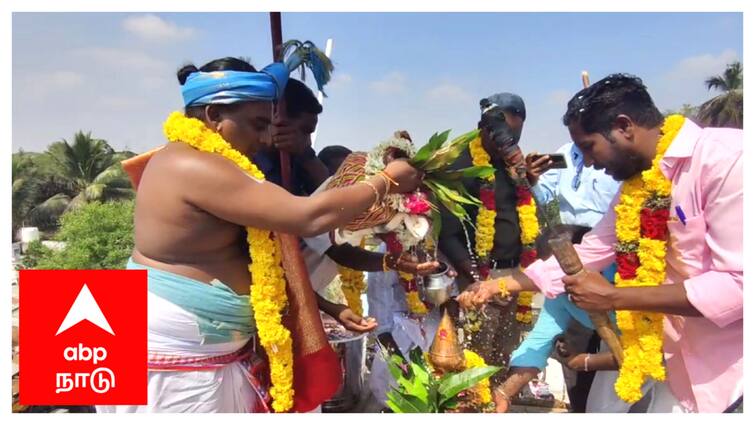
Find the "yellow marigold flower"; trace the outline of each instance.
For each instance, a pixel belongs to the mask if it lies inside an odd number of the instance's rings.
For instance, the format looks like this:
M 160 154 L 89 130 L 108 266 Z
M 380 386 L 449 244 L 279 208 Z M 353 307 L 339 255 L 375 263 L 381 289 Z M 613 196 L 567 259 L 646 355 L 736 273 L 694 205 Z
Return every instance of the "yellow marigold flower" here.
M 486 404 L 492 402 L 492 397 L 489 379 L 486 378 L 478 383 L 474 388 L 474 391 L 482 404 Z M 476 353 L 470 350 L 464 350 L 465 364 L 466 369 L 487 366 L 484 360 Z
M 406 293 L 406 299 L 408 307 L 411 313 L 418 314 L 426 314 L 428 311 L 426 307 L 419 297 L 419 293 L 416 291 L 410 291 Z

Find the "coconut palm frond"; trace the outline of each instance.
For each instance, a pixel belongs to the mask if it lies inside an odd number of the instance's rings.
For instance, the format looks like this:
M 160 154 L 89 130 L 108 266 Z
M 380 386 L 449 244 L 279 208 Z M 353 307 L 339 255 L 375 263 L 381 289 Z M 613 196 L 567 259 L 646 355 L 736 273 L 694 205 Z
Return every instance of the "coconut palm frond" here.
M 109 187 L 105 187 L 105 193 L 104 198 L 109 201 L 118 201 L 132 199 L 135 197 L 135 190 L 131 189 L 129 184 L 129 188 Z
M 130 186 L 130 182 L 128 176 L 123 169 L 120 163 L 117 163 L 104 170 L 93 179 L 93 183 L 96 183 L 110 185 L 114 185 L 118 187 L 125 187 Z M 123 186 L 124 183 L 128 186 Z
M 66 209 L 66 212 L 77 209 L 85 205 L 88 201 L 86 194 L 86 190 L 83 190 L 71 200 Z
M 92 201 L 101 200 L 106 188 L 106 184 L 97 183 L 93 183 L 86 187 L 82 192 L 86 201 Z
M 728 92 L 715 97 L 707 101 L 700 106 L 697 118 L 701 125 L 711 127 L 725 127 L 742 128 L 743 124 L 743 90 L 732 90 Z
M 53 196 L 31 209 L 28 214 L 27 218 L 31 224 L 41 227 L 46 227 L 57 223 L 59 218 L 68 208 L 71 202 L 71 198 L 65 194 L 58 194 Z
M 722 91 L 726 91 L 728 87 L 726 81 L 720 76 L 711 77 L 706 79 L 705 83 L 708 90 L 713 89 Z
M 727 65 L 723 75 L 713 76 L 705 80 L 705 83 L 708 90 L 713 89 L 725 92 L 733 90 L 739 90 L 743 89 L 743 68 L 741 62 L 737 61 Z
M 82 189 L 100 173 L 115 163 L 115 152 L 104 140 L 92 138 L 91 133 L 84 133 L 80 131 L 75 133 L 73 143 L 64 139 L 54 143 L 48 148 L 48 154 L 58 166 L 60 175 L 72 181 L 78 187 Z

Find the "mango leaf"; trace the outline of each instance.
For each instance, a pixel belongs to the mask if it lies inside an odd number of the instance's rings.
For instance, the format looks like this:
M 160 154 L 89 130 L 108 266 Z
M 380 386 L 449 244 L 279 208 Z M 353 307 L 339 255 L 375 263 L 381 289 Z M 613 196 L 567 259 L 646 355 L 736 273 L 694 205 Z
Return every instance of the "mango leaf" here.
M 409 357 L 410 361 L 419 365 L 424 371 L 429 373 L 429 370 L 427 368 L 422 350 L 419 346 L 414 346 L 409 352 Z
M 452 181 L 454 182 L 449 182 L 444 185 L 447 189 L 454 191 L 463 197 L 471 201 L 478 206 L 482 204 L 481 200 L 471 194 L 464 185 L 461 181 Z
M 446 141 L 451 130 L 450 129 L 440 134 L 436 133 L 432 136 L 427 144 L 420 148 L 413 158 L 410 160 L 410 164 L 418 168 L 422 168 L 425 162 L 430 158 L 431 154 L 438 150 L 443 144 Z
M 404 364 L 405 360 L 396 354 L 392 354 L 387 360 L 386 363 L 389 371 L 392 377 L 397 381 L 401 378 L 404 377 L 404 373 L 400 366 L 400 365 Z
M 474 130 L 458 137 L 448 144 L 434 152 L 423 165 L 422 169 L 426 172 L 430 172 L 447 167 L 454 163 L 461 153 L 467 148 L 469 143 L 478 135 L 479 130 Z
M 412 396 L 413 395 L 403 393 L 395 388 L 392 388 L 387 394 L 387 403 L 392 410 L 397 413 L 427 413 L 431 411 L 427 403 L 424 403 L 416 397 Z
M 472 223 L 467 212 L 463 207 L 449 198 L 442 192 L 433 190 L 437 200 L 453 215 L 460 220 Z M 433 187 L 433 182 L 429 181 L 425 181 L 425 184 L 432 189 Z
M 491 166 L 473 166 L 457 170 L 436 172 L 428 174 L 428 177 L 445 181 L 457 181 L 466 178 L 475 178 L 484 179 L 495 174 L 496 169 Z
M 486 366 L 473 368 L 454 374 L 448 374 L 441 379 L 439 387 L 440 399 L 441 406 L 448 400 L 454 397 L 461 392 L 470 388 L 486 378 L 490 377 L 503 368 L 496 366 Z
M 434 182 L 435 184 L 436 190 L 442 193 L 450 199 L 456 202 L 462 203 L 470 205 L 479 205 L 482 203 L 480 201 L 470 195 L 466 196 L 461 195 L 457 189 L 450 188 L 449 186 L 440 183 Z M 461 189 L 465 192 L 467 190 Z
M 407 393 L 413 395 L 426 404 L 428 403 L 428 387 L 430 384 L 430 377 L 429 373 L 416 363 L 412 362 L 410 366 L 413 372 L 413 378 L 411 381 L 411 387 Z
M 442 220 L 440 212 L 437 208 L 431 211 L 432 231 L 432 239 L 436 245 L 439 240 L 440 240 L 440 236 L 442 228 Z
M 441 412 L 445 412 L 451 409 L 456 409 L 458 406 L 458 398 L 457 400 L 455 396 L 454 397 L 441 404 L 438 409 Z

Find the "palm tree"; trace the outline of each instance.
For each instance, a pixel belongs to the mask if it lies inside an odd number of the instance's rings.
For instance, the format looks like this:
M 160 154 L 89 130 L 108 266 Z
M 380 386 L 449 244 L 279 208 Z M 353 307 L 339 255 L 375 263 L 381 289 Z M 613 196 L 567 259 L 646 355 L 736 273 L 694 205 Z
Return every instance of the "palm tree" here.
M 739 61 L 729 64 L 722 75 L 709 77 L 705 82 L 708 89 L 715 89 L 724 92 L 700 105 L 697 117 L 701 124 L 705 126 L 720 127 L 729 127 L 742 128 L 743 124 L 743 67 Z
M 38 193 L 38 188 L 34 177 L 35 171 L 33 163 L 29 155 L 22 151 L 17 154 L 12 155 L 12 233 L 15 237 L 16 232 L 22 225 L 24 219 L 30 210 L 34 206 Z
M 56 221 L 62 213 L 91 201 L 104 201 L 130 199 L 134 195 L 129 179 L 120 164 L 121 157 L 104 140 L 92 138 L 91 134 L 79 131 L 74 136 L 73 143 L 64 139 L 50 145 L 45 155 L 52 162 L 54 170 L 47 178 L 48 188 L 55 188 L 54 193 L 47 193 L 47 197 L 28 212 L 28 218 L 35 224 L 48 223 L 52 220 Z

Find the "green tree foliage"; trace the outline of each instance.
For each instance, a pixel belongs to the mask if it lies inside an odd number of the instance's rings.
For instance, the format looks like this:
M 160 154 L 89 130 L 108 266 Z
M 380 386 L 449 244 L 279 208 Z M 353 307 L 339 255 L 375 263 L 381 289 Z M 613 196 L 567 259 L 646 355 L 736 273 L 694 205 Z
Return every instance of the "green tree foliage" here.
M 24 260 L 24 266 L 40 269 L 123 269 L 132 251 L 134 228 L 133 221 L 134 201 L 128 201 L 103 203 L 95 201 L 64 214 L 61 218 L 61 227 L 55 239 L 65 243 L 65 247 L 59 252 L 31 245 L 26 257 L 32 257 Z
M 743 68 L 740 62 L 735 62 L 728 65 L 723 75 L 709 77 L 705 82 L 707 88 L 724 92 L 700 105 L 697 117 L 699 122 L 705 126 L 743 128 Z
M 12 210 L 13 235 L 23 225 L 35 226 L 48 231 L 56 229 L 59 224 L 59 218 L 63 213 L 92 201 L 124 200 L 133 198 L 134 194 L 127 176 L 119 162 L 134 155 L 130 152 L 115 152 L 104 140 L 92 138 L 91 134 L 78 131 L 71 142 L 64 140 L 51 144 L 45 153 L 33 153 L 19 152 L 13 155 L 12 170 L 13 191 Z

